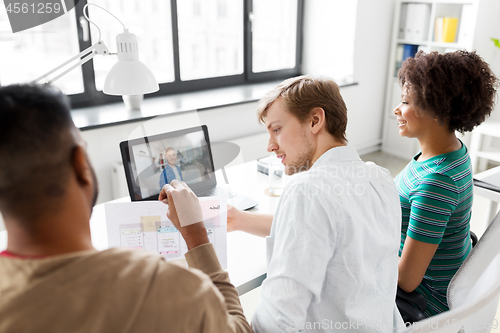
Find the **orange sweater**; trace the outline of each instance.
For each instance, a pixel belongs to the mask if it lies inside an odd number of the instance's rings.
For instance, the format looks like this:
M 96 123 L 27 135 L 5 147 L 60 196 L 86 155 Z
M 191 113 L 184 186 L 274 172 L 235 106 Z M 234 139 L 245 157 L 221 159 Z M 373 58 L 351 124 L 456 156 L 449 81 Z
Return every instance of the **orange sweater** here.
M 221 268 L 211 244 L 205 244 L 189 251 L 186 257 L 190 270 L 164 261 L 160 256 L 146 252 L 134 252 L 121 249 L 111 249 L 100 252 L 92 250 L 39 259 L 19 259 L 0 256 L 0 332 L 176 332 L 252 332 L 243 314 L 236 289 L 229 281 L 228 274 Z

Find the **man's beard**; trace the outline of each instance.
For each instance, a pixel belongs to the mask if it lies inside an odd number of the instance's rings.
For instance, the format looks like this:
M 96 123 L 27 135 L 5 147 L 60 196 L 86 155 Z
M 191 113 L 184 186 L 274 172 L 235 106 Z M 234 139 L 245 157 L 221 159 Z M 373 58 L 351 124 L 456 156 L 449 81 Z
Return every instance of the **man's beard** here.
M 312 165 L 311 164 L 312 159 L 314 152 L 313 148 L 311 144 L 308 144 L 304 151 L 301 152 L 296 161 L 290 161 L 290 162 L 285 168 L 285 173 L 290 176 L 297 173 L 309 170 Z

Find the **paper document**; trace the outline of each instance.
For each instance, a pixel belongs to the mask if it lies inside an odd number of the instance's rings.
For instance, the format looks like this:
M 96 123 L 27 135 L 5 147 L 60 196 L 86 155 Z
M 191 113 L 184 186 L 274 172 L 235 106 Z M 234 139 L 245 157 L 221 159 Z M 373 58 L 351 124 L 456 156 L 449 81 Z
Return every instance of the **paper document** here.
M 134 250 L 145 250 L 154 252 L 159 254 L 167 260 L 174 260 L 183 259 L 187 250 L 187 246 L 179 231 L 173 225 L 166 215 L 168 206 L 158 201 L 143 201 L 139 202 L 119 203 L 105 203 L 106 224 L 108 239 L 108 246 L 126 248 Z M 214 246 L 217 255 L 222 267 L 227 270 L 227 208 L 225 198 L 220 197 L 199 198 L 203 214 L 204 223 L 210 241 Z

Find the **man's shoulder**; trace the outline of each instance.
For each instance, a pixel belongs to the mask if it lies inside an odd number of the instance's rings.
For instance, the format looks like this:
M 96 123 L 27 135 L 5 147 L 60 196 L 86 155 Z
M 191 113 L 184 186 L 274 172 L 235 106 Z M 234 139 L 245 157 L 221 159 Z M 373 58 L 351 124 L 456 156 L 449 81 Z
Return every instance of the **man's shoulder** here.
M 97 252 L 93 255 L 95 260 L 105 261 L 109 260 L 114 262 L 118 259 L 120 262 L 125 261 L 128 263 L 149 262 L 157 262 L 163 260 L 162 256 L 146 251 L 138 251 L 120 248 L 112 248 Z
M 197 268 L 186 268 L 182 264 L 182 262 L 176 263 L 167 262 L 159 255 L 145 251 L 135 251 L 120 249 L 112 249 L 102 252 L 108 252 L 103 254 L 114 259 L 118 258 L 123 259 L 126 264 L 120 267 L 118 271 L 122 270 L 123 280 L 131 280 L 133 283 L 148 286 L 149 290 L 148 302 L 158 308 L 158 296 L 168 294 L 170 299 L 175 300 L 177 307 L 186 309 L 191 306 L 199 309 L 209 307 L 209 303 L 213 307 L 222 305 L 224 300 L 213 283 L 210 277 Z M 170 305 L 166 307 L 172 309 Z
M 388 170 L 385 169 L 371 162 L 360 162 L 349 163 L 329 164 L 293 176 L 290 180 L 283 194 L 282 199 L 283 205 L 287 205 L 293 207 L 297 207 L 306 203 L 310 207 L 313 202 L 320 204 L 324 207 L 339 209 L 349 207 L 344 205 L 345 202 L 353 202 L 352 199 L 361 195 L 367 195 L 372 192 L 375 197 L 382 196 L 384 201 L 390 201 L 399 211 L 399 196 L 396 185 Z M 365 201 L 359 200 L 360 204 Z
M 124 264 L 132 265 L 139 264 L 151 264 L 158 265 L 164 263 L 170 265 L 170 263 L 166 262 L 163 257 L 155 253 L 148 251 L 143 251 L 133 250 L 121 248 L 111 248 L 102 251 L 96 252 L 94 256 L 96 260 L 99 260 L 104 262 L 108 261 L 117 262 Z
M 93 285 L 96 290 L 105 290 L 111 282 L 115 287 L 135 285 L 149 285 L 153 281 L 171 282 L 177 285 L 185 283 L 191 286 L 203 283 L 205 279 L 199 274 L 188 270 L 180 266 L 167 262 L 159 255 L 145 251 L 137 251 L 115 248 L 102 251 L 84 251 L 33 260 L 11 259 L 7 258 L 0 263 L 0 271 L 12 278 L 4 279 L 0 285 L 0 292 L 7 287 L 13 290 L 21 291 L 41 279 L 47 283 L 58 285 L 73 281 L 76 290 L 86 284 Z
M 351 163 L 336 163 L 334 162 L 322 165 L 316 168 L 313 168 L 305 172 L 299 173 L 290 178 L 289 185 L 290 190 L 295 187 L 310 186 L 314 184 L 329 182 L 331 183 L 342 182 L 366 182 L 378 179 L 391 183 L 395 183 L 392 177 L 388 170 L 372 162 L 354 161 Z
M 221 296 L 216 293 L 209 277 L 198 271 L 188 270 L 178 265 L 167 262 L 160 256 L 146 251 L 136 251 L 113 248 L 99 252 L 95 251 L 42 259 L 35 264 L 40 266 L 22 281 L 4 280 L 0 284 L 0 292 L 4 306 L 1 310 L 22 313 L 31 318 L 40 313 L 46 314 L 59 313 L 64 308 L 66 321 L 54 323 L 55 327 L 65 327 L 55 331 L 70 331 L 70 327 L 90 313 L 98 312 L 104 314 L 113 309 L 102 323 L 103 331 L 125 331 L 126 324 L 135 323 L 135 327 L 148 328 L 133 331 L 158 331 L 157 327 L 162 323 L 167 327 L 175 327 L 175 316 L 192 311 L 199 314 L 201 310 L 216 306 L 216 302 L 224 304 Z M 41 310 L 32 306 L 32 297 L 39 300 L 51 296 L 51 301 Z M 83 322 L 84 331 L 93 331 L 95 327 L 87 318 Z M 42 325 L 39 320 L 33 319 L 38 326 Z M 17 304 L 23 304 L 22 311 Z M 11 316 L 13 325 L 16 318 Z M 133 314 L 139 314 L 135 319 Z M 82 303 L 81 299 L 88 300 Z
M 121 271 L 124 276 L 150 278 L 151 274 L 157 276 L 162 279 L 167 279 L 171 278 L 177 281 L 182 281 L 192 283 L 203 283 L 207 277 L 195 270 L 189 270 L 180 265 L 165 261 L 162 257 L 157 254 L 146 251 L 136 251 L 118 248 L 113 248 L 96 253 L 93 260 L 95 260 L 97 266 L 112 268 L 112 270 Z
M 155 294 L 161 294 L 168 293 L 174 297 L 184 297 L 193 298 L 206 297 L 207 294 L 213 294 L 214 287 L 209 276 L 196 269 L 188 269 L 180 263 L 173 263 L 165 261 L 160 255 L 146 251 L 137 251 L 115 248 L 97 253 L 94 258 L 95 262 L 88 268 L 93 270 L 93 274 L 100 276 L 104 279 L 114 279 L 117 286 L 120 285 L 128 286 L 129 284 L 138 285 L 149 286 L 151 292 Z M 175 286 L 174 291 L 171 286 Z

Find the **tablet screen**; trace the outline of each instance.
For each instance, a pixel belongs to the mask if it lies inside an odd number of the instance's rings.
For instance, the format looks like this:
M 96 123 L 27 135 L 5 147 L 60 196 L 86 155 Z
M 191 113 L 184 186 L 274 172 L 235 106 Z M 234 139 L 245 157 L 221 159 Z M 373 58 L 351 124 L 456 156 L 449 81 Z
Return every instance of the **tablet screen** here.
M 207 127 L 201 126 L 168 133 L 125 141 L 120 144 L 121 152 L 126 174 L 129 191 L 132 201 L 147 200 L 157 200 L 161 189 L 166 183 L 170 183 L 174 179 L 185 182 L 196 192 L 216 186 L 213 162 Z

